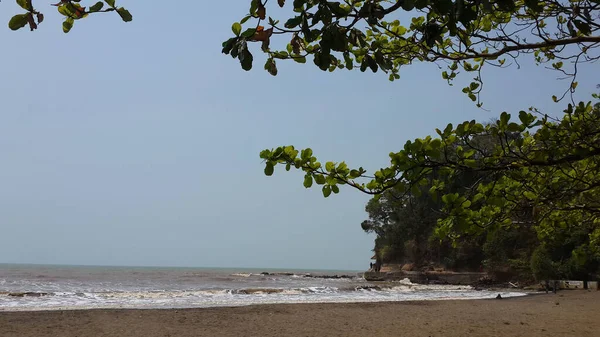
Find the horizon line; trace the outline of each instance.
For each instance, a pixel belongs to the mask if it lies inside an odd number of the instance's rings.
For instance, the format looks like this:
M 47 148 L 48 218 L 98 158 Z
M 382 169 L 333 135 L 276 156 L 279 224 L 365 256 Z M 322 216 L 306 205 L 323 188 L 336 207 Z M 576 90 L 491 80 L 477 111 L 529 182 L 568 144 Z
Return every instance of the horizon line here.
M 154 265 L 120 265 L 98 264 L 76 264 L 54 263 L 26 263 L 4 262 L 0 262 L 0 265 L 15 265 L 38 266 L 53 266 L 76 267 L 106 267 L 129 268 L 178 268 L 201 269 L 246 269 L 275 271 L 276 270 L 281 272 L 290 270 L 303 271 L 333 271 L 356 272 L 364 272 L 364 270 L 336 269 L 310 268 L 275 267 L 232 267 L 230 266 L 226 267 L 204 266 L 176 266 Z

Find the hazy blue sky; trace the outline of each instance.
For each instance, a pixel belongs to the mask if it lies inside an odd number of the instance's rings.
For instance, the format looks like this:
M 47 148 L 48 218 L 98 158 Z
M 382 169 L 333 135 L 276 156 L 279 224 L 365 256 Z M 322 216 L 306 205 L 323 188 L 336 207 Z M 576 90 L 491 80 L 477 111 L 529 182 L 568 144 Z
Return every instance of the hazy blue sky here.
M 517 112 L 534 104 L 554 114 L 563 109 L 548 98 L 567 84 L 555 80 L 556 74 L 533 67 L 525 60 L 520 70 L 487 71 L 485 103 L 490 112 L 479 110 L 455 87 L 447 86 L 435 65 L 416 65 L 403 70 L 401 80 L 391 83 L 384 74 L 349 72 L 323 73 L 311 64 L 280 63 L 278 77 L 269 76 L 258 62 L 254 71 L 244 72 L 236 60 L 221 54 L 221 42 L 231 36 L 230 25 L 245 14 L 250 0 L 224 1 L 119 1 L 133 12 L 134 22 L 125 25 L 116 15 L 99 15 L 76 23 L 71 33 L 62 34 L 59 15 L 48 1 L 36 0 L 37 7 L 47 15 L 37 32 L 8 30 L 5 23 L 20 9 L 11 1 L 0 2 L 0 39 L 3 43 L 0 76 L 0 263 L 28 263 L 261 267 L 363 269 L 368 266 L 373 240 L 359 229 L 368 197 L 343 187 L 340 195 L 324 200 L 319 189 L 305 190 L 301 174 L 277 171 L 273 178 L 264 177 L 259 151 L 282 144 L 313 148 L 318 157 L 376 170 L 388 163 L 387 153 L 399 149 L 407 140 L 432 134 L 435 127 L 468 119 L 487 120 L 504 110 Z M 580 83 L 582 98 L 592 92 L 598 65 L 583 68 Z

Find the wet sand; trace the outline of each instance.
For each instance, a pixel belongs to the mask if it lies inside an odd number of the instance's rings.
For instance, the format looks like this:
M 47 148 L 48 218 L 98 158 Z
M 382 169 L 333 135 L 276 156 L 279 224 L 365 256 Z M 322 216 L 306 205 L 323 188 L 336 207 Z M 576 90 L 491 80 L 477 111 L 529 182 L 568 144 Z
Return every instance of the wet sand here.
M 0 337 L 33 337 L 56 336 L 66 337 L 109 336 L 129 337 L 248 336 L 355 336 L 365 337 L 394 336 L 451 336 L 499 336 L 503 337 L 522 336 L 573 336 L 600 337 L 600 291 L 575 291 L 498 300 L 472 300 L 331 304 L 298 304 L 264 305 L 228 308 L 149 310 L 91 310 L 24 312 L 0 312 Z

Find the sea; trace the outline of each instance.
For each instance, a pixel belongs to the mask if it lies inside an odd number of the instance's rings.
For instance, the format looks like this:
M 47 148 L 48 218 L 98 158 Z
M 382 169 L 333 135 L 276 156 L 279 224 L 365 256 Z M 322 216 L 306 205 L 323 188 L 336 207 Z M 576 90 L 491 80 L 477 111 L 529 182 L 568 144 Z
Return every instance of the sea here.
M 238 268 L 234 269 L 210 268 L 82 266 L 0 264 L 0 311 L 20 311 L 119 308 L 135 309 L 223 307 L 283 303 L 334 303 L 464 299 L 480 299 L 493 298 L 500 294 L 504 297 L 523 296 L 522 292 L 477 290 L 469 286 L 435 285 L 425 285 L 413 284 L 407 279 L 395 282 L 368 282 L 362 276 L 362 272 L 337 270 L 259 269 Z

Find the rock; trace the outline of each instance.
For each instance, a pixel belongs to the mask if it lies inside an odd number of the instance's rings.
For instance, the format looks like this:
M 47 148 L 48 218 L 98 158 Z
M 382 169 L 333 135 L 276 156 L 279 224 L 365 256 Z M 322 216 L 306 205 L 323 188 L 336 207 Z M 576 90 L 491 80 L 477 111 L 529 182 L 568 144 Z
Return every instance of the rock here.
M 24 296 L 31 297 L 39 297 L 48 295 L 48 293 L 40 292 L 11 292 L 13 293 L 8 293 L 8 296 L 19 297 L 26 297 Z
M 324 279 L 350 279 L 355 278 L 355 276 L 345 275 L 305 275 L 305 277 L 319 278 Z
M 293 276 L 294 274 L 295 273 L 285 272 L 276 272 L 272 273 L 268 272 L 261 272 L 260 275 L 267 276 Z
M 372 272 L 370 273 L 365 273 L 364 276 L 365 280 L 368 281 L 385 281 L 385 277 L 379 273 Z
M 447 281 L 443 280 L 438 280 L 434 279 L 432 280 L 428 280 L 428 284 L 439 285 L 447 285 L 448 283 Z
M 365 285 L 363 286 L 358 286 L 354 289 L 357 290 L 381 290 L 381 287 L 372 285 Z
M 403 271 L 412 271 L 414 268 L 414 264 L 410 263 L 406 263 L 408 264 L 404 264 L 401 269 Z

